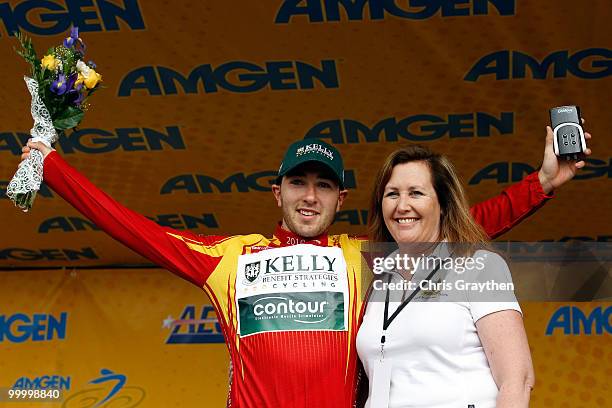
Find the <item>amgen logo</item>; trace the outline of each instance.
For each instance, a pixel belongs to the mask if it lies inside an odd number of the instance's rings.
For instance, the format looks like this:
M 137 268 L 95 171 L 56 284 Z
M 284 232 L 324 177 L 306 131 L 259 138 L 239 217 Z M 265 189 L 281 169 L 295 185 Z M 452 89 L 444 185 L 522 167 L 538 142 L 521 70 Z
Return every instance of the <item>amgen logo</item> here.
M 258 333 L 272 331 L 321 330 L 345 330 L 346 326 L 344 319 L 344 297 L 342 292 L 294 292 L 290 293 L 275 293 L 252 296 L 244 298 L 238 300 L 239 314 L 240 318 L 239 323 L 240 336 L 245 336 Z

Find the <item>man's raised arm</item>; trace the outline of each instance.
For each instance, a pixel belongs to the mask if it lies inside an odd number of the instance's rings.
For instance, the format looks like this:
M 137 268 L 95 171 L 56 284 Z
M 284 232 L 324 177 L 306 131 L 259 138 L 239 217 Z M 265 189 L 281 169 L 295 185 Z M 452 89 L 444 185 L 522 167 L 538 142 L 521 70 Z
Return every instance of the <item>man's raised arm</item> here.
M 39 149 L 44 157 L 44 177 L 45 183 L 81 213 L 113 238 L 154 263 L 180 276 L 201 287 L 220 260 L 222 255 L 215 243 L 224 239 L 224 237 L 203 237 L 190 232 L 178 231 L 159 225 L 145 217 L 123 206 L 94 185 L 83 175 L 64 161 L 56 151 L 39 142 L 30 142 L 23 149 L 22 159 L 26 158 L 32 149 Z M 190 247 L 190 243 L 201 248 L 210 248 L 207 250 L 193 251 Z
M 510 186 L 497 196 L 475 205 L 470 209 L 475 220 L 482 226 L 491 239 L 495 238 L 512 228 L 543 205 L 548 199 L 552 198 L 553 191 L 574 177 L 578 169 L 582 168 L 585 164 L 584 160 L 576 161 L 569 161 L 561 160 L 554 154 L 553 145 L 553 131 L 548 125 L 543 162 L 539 171 L 529 175 L 521 181 Z M 591 149 L 585 149 L 586 156 L 592 155 Z M 585 139 L 591 139 L 590 133 L 585 133 Z

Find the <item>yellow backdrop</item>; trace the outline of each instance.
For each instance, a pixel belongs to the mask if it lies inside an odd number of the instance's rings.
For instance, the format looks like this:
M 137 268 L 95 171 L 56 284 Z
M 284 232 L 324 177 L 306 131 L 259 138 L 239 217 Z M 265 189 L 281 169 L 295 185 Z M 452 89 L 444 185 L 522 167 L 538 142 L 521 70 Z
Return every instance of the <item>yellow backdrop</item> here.
M 609 242 L 612 163 L 609 134 L 612 61 L 609 29 L 610 1 L 445 0 L 425 2 L 390 0 L 278 0 L 259 2 L 174 2 L 158 0 L 25 0 L 0 2 L 0 193 L 4 191 L 19 161 L 20 149 L 32 125 L 27 91 L 21 79 L 28 67 L 11 49 L 18 43 L 10 34 L 18 29 L 32 37 L 41 56 L 48 47 L 59 44 L 71 25 L 77 25 L 106 87 L 95 95 L 79 131 L 71 132 L 55 146 L 61 155 L 117 200 L 165 225 L 206 234 L 271 233 L 280 216 L 268 188 L 286 146 L 296 139 L 318 136 L 335 145 L 344 156 L 350 182 L 349 198 L 332 231 L 363 233 L 373 174 L 385 156 L 401 144 L 418 142 L 449 155 L 458 168 L 473 202 L 488 198 L 539 166 L 550 107 L 578 104 L 594 137 L 588 166 L 539 212 L 502 238 L 527 241 L 576 239 Z M 106 237 L 45 186 L 29 214 L 21 213 L 1 194 L 0 267 L 9 271 L 0 275 L 0 315 L 15 339 L 20 326 L 33 327 L 27 341 L 0 340 L 0 386 L 11 386 L 21 377 L 61 376 L 72 378 L 67 396 L 90 392 L 103 394 L 115 382 L 88 383 L 121 375 L 128 376 L 123 388 L 135 401 L 144 392 L 143 406 L 172 406 L 183 400 L 186 406 L 222 406 L 227 388 L 227 359 L 223 343 L 166 344 L 173 329 L 163 326 L 184 314 L 200 320 L 207 301 L 203 293 L 156 269 L 107 269 L 108 265 L 145 265 L 147 261 Z M 538 379 L 533 406 L 604 406 L 610 374 L 610 333 L 605 325 L 603 334 L 544 334 L 553 315 L 563 304 L 525 304 L 525 313 Z M 216 339 L 213 323 L 205 321 L 197 341 Z M 609 311 L 610 305 L 579 304 L 586 316 L 597 306 Z M 67 315 L 65 339 L 58 339 L 64 311 Z M 52 340 L 32 340 L 46 335 L 50 322 Z M 179 329 L 189 332 L 189 323 L 180 323 Z M 62 265 L 66 270 L 44 270 Z M 10 271 L 37 267 L 37 271 Z M 103 267 L 90 271 L 82 266 Z

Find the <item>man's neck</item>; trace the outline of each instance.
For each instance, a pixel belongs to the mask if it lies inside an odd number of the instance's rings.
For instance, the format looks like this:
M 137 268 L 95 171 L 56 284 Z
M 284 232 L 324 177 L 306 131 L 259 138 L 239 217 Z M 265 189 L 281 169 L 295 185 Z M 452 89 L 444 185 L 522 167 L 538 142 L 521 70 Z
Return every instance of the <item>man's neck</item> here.
M 279 222 L 275 230 L 274 235 L 280 242 L 282 246 L 287 246 L 301 244 L 311 244 L 321 246 L 328 246 L 328 235 L 326 231 L 324 233 L 315 237 L 303 237 L 291 231 L 285 227 L 284 223 Z

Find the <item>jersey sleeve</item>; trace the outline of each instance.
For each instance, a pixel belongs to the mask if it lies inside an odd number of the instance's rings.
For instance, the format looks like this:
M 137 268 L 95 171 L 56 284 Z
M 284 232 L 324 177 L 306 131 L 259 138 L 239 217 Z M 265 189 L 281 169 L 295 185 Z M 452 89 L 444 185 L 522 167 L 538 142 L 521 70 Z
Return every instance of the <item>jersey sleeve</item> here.
M 109 235 L 132 250 L 160 266 L 200 287 L 204 284 L 222 257 L 222 245 L 216 245 L 228 237 L 215 236 L 207 237 L 184 231 L 179 231 L 159 225 L 147 218 L 123 206 L 97 187 L 83 175 L 62 159 L 54 150 L 44 159 L 44 182 L 65 200 Z
M 484 229 L 490 238 L 495 238 L 509 230 L 538 209 L 553 196 L 545 194 L 539 181 L 537 171 L 526 177 L 521 181 L 512 185 L 504 190 L 501 194 L 478 204 L 474 205 L 471 209 L 472 216 Z

